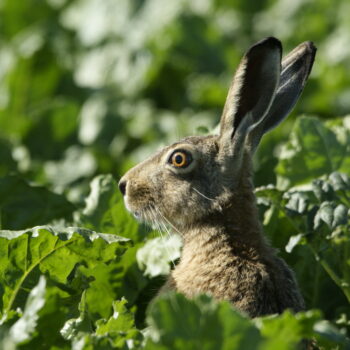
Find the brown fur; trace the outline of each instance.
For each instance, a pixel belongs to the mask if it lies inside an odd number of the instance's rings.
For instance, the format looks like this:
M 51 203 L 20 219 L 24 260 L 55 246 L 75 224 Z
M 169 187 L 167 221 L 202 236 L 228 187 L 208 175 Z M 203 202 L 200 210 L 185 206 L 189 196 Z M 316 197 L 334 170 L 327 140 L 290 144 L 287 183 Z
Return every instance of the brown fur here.
M 296 312 L 304 309 L 304 303 L 292 272 L 283 260 L 279 258 L 264 237 L 258 214 L 252 181 L 252 170 L 251 161 L 254 148 L 265 131 L 261 123 L 262 118 L 268 119 L 267 112 L 274 107 L 273 100 L 278 97 L 278 88 L 280 69 L 276 64 L 280 61 L 280 45 L 276 39 L 269 38 L 250 49 L 242 61 L 230 90 L 222 118 L 220 136 L 189 137 L 166 148 L 127 172 L 120 182 L 120 187 L 124 195 L 127 208 L 143 221 L 156 221 L 166 225 L 181 234 L 184 244 L 180 262 L 172 272 L 162 291 L 176 290 L 191 298 L 200 293 L 207 293 L 219 300 L 228 300 L 238 309 L 252 317 L 281 312 L 288 308 Z M 174 150 L 185 150 L 192 155 L 193 161 L 188 167 L 180 170 L 169 164 L 169 157 Z M 248 97 L 256 94 L 271 100 L 263 103 L 256 96 L 251 107 Z M 241 108 L 237 107 L 237 99 L 246 104 Z M 267 87 L 263 84 L 267 76 L 271 81 Z M 256 85 L 250 90 L 253 77 Z M 294 59 L 288 56 L 288 65 Z M 250 65 L 255 67 L 252 76 Z M 281 79 L 287 78 L 281 72 Z M 259 128 L 251 128 L 258 123 Z M 277 121 L 267 121 L 271 125 Z

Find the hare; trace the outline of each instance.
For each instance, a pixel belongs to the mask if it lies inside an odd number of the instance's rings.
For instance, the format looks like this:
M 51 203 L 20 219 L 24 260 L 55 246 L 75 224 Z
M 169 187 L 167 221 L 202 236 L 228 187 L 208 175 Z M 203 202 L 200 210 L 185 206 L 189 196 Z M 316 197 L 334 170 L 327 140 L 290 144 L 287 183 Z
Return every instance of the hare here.
M 237 309 L 251 317 L 280 313 L 287 308 L 297 312 L 304 309 L 304 303 L 292 271 L 265 239 L 258 214 L 252 181 L 252 157 L 263 134 L 278 125 L 291 111 L 304 87 L 312 67 L 316 51 L 312 42 L 305 42 L 299 45 L 281 61 L 282 48 L 279 40 L 269 37 L 253 45 L 242 58 L 228 93 L 220 123 L 220 135 L 187 137 L 165 148 L 158 153 L 129 170 L 120 180 L 119 188 L 123 195 L 126 208 L 142 221 L 158 221 L 170 226 L 182 236 L 183 246 L 181 259 L 170 275 L 162 291 L 175 290 L 189 297 L 205 292 L 217 299 L 230 301 Z

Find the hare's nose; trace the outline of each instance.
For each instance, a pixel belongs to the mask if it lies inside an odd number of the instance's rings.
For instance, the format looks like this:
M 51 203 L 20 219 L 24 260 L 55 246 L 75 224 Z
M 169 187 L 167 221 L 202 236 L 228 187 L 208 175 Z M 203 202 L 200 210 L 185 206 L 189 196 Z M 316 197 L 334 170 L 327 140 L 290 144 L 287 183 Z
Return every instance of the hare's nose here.
M 126 192 L 127 181 L 123 179 L 121 179 L 118 185 L 119 189 L 123 196 L 125 196 Z

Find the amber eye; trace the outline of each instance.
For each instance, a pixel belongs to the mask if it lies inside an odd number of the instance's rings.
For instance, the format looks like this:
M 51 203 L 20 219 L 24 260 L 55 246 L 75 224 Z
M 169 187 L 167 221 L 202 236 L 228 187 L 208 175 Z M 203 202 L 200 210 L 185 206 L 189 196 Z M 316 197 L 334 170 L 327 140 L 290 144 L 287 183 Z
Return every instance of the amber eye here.
M 178 168 L 184 168 L 188 166 L 191 163 L 192 159 L 191 155 L 189 153 L 182 151 L 176 151 L 171 155 L 170 159 L 170 163 L 174 166 Z

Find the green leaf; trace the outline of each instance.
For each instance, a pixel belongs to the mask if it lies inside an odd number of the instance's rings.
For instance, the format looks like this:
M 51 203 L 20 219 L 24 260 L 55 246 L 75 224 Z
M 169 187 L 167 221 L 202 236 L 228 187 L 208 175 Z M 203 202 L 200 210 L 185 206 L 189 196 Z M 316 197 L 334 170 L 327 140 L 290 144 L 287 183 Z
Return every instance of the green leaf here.
M 320 318 L 320 312 L 316 311 L 301 312 L 295 315 L 288 310 L 279 315 L 269 316 L 255 320 L 255 322 L 260 330 L 262 335 L 266 338 L 262 345 L 259 349 L 274 350 L 294 349 L 303 339 L 313 338 L 313 326 Z
M 122 300 L 113 302 L 113 314 L 108 320 L 104 319 L 101 319 L 94 323 L 91 317 L 88 305 L 86 302 L 85 293 L 83 293 L 79 306 L 80 314 L 78 318 L 68 320 L 65 324 L 61 331 L 62 336 L 66 339 L 72 341 L 73 348 L 79 344 L 84 344 L 84 349 L 89 346 L 93 346 L 91 348 L 104 349 L 106 345 L 108 349 L 130 349 L 140 344 L 142 337 L 141 333 L 135 327 L 133 314 L 126 308 L 127 301 L 123 298 Z
M 317 199 L 321 202 L 329 200 L 330 201 L 334 199 L 335 195 L 334 191 L 330 183 L 320 179 L 315 179 L 317 180 L 312 181 L 312 189 Z
M 242 349 L 256 349 L 261 339 L 259 332 L 251 322 L 234 310 L 230 304 L 225 302 L 219 304 L 207 296 L 202 295 L 190 301 L 180 294 L 169 294 L 158 299 L 152 307 L 148 315 L 148 323 L 150 327 L 149 333 L 150 337 L 147 342 L 145 349 L 198 349 L 210 350 L 225 349 L 229 350 Z
M 299 214 L 302 214 L 306 212 L 309 200 L 307 194 L 302 192 L 291 192 L 293 193 L 288 193 L 288 197 L 289 199 L 285 207 L 287 209 L 295 212 Z
M 335 345 L 341 349 L 350 350 L 350 340 L 343 334 L 333 325 L 329 321 L 325 320 L 319 320 L 314 326 L 314 330 L 318 337 L 317 337 L 319 344 L 324 346 L 327 348 L 334 348 Z
M 340 225 L 344 225 L 348 222 L 349 218 L 349 208 L 342 204 L 338 204 L 334 210 L 334 217 L 332 225 L 333 228 Z
M 280 156 L 280 160 L 276 168 L 278 179 L 278 184 L 287 184 L 290 186 L 301 184 L 314 179 L 324 174 L 330 174 L 335 171 L 341 169 L 345 171 L 350 171 L 342 168 L 343 164 L 348 157 L 350 157 L 347 142 L 342 143 L 334 132 L 325 126 L 318 118 L 304 117 L 297 119 L 290 136 L 289 142 L 283 146 Z
M 134 346 L 139 344 L 142 338 L 141 333 L 136 329 L 134 321 L 134 317 L 132 313 L 126 308 L 127 300 L 123 298 L 122 300 L 113 302 L 113 314 L 107 321 L 103 320 L 97 321 L 96 335 L 107 335 L 113 339 L 113 345 L 119 348 L 128 345 L 131 347 L 131 342 Z
M 45 304 L 42 309 L 38 313 L 38 319 L 36 329 L 30 341 L 23 344 L 23 349 L 36 349 L 45 350 L 54 346 L 55 346 L 61 349 L 68 347 L 69 343 L 63 339 L 60 333 L 60 330 L 63 326 L 67 318 L 73 311 L 72 304 L 67 303 L 67 297 L 63 294 L 61 289 L 48 283 L 46 287 L 45 300 Z M 72 297 L 70 301 L 74 300 Z M 75 304 L 74 306 L 74 312 L 75 310 Z
M 50 283 L 57 284 L 66 284 L 70 275 L 78 265 L 84 265 L 90 268 L 108 263 L 124 253 L 129 240 L 118 236 L 99 233 L 84 229 L 74 227 L 63 230 L 56 230 L 48 226 L 39 226 L 31 229 L 20 231 L 0 231 L 0 267 L 1 293 L 0 305 L 2 312 L 6 312 L 17 307 L 22 307 L 29 291 L 38 280 L 40 274 L 44 274 Z
M 295 349 L 298 345 L 310 343 L 315 343 L 319 346 L 326 346 L 327 349 L 334 349 L 341 345 L 340 349 L 348 349 L 350 344 L 344 335 L 334 326 L 329 322 L 321 319 L 321 312 L 317 310 L 311 310 L 304 312 L 300 312 L 296 314 L 292 314 L 288 309 L 280 315 L 276 315 L 259 318 L 253 321 L 260 330 L 262 335 L 265 339 L 262 343 L 259 349 L 264 350 L 280 350 Z
M 133 290 L 127 290 L 124 285 L 124 278 L 127 271 L 121 259 L 116 259 L 107 264 L 99 264 L 93 267 L 80 266 L 79 271 L 84 275 L 92 277 L 93 281 L 89 283 L 89 287 L 86 292 L 86 301 L 89 306 L 90 317 L 94 320 L 96 320 L 102 317 L 107 318 L 111 315 L 112 309 L 112 302 L 117 298 L 121 298 L 124 294 L 133 299 Z
M 1 229 L 19 230 L 34 226 L 46 224 L 50 222 L 54 219 L 59 219 L 64 218 L 68 220 L 72 220 L 72 215 L 74 208 L 72 204 L 68 202 L 64 196 L 53 193 L 44 187 L 31 185 L 19 177 L 14 175 L 0 178 L 0 207 Z
M 79 311 L 79 317 L 74 319 L 70 319 L 66 321 L 63 327 L 60 332 L 64 339 L 69 340 L 73 339 L 79 335 L 79 333 L 93 333 L 93 325 L 92 320 L 89 314 L 88 306 L 86 302 L 86 295 L 85 290 L 82 294 L 81 300 L 78 307 Z
M 322 222 L 326 223 L 330 228 L 332 227 L 334 215 L 334 208 L 332 203 L 327 201 L 328 202 L 323 202 L 320 207 L 315 216 L 314 221 L 314 229 L 318 229 L 321 226 Z
M 95 321 L 101 318 L 106 318 L 110 317 L 112 310 L 112 302 L 126 295 L 131 306 L 137 301 L 139 294 L 148 282 L 137 265 L 136 253 L 141 244 L 138 244 L 133 247 L 129 247 L 125 253 L 117 258 L 110 261 L 106 264 L 98 264 L 94 266 L 89 266 L 79 265 L 75 271 L 76 275 L 73 280 L 80 284 L 76 289 L 87 288 L 85 297 L 89 310 L 90 318 Z
M 337 172 L 335 172 L 331 174 L 330 173 L 329 180 L 333 187 L 335 191 L 344 190 L 349 190 L 350 188 L 350 178 L 346 174 Z
M 44 350 L 55 346 L 61 349 L 66 349 L 68 344 L 62 337 L 59 332 L 64 323 L 65 316 L 68 312 L 68 307 L 64 304 L 64 300 L 58 288 L 48 285 L 44 276 L 41 276 L 37 285 L 31 291 L 28 296 L 24 310 L 16 322 L 11 325 L 12 321 L 7 317 L 4 326 L 10 328 L 5 328 L 5 337 L 7 344 L 6 349 L 11 349 L 10 344 L 18 349 L 36 349 Z

